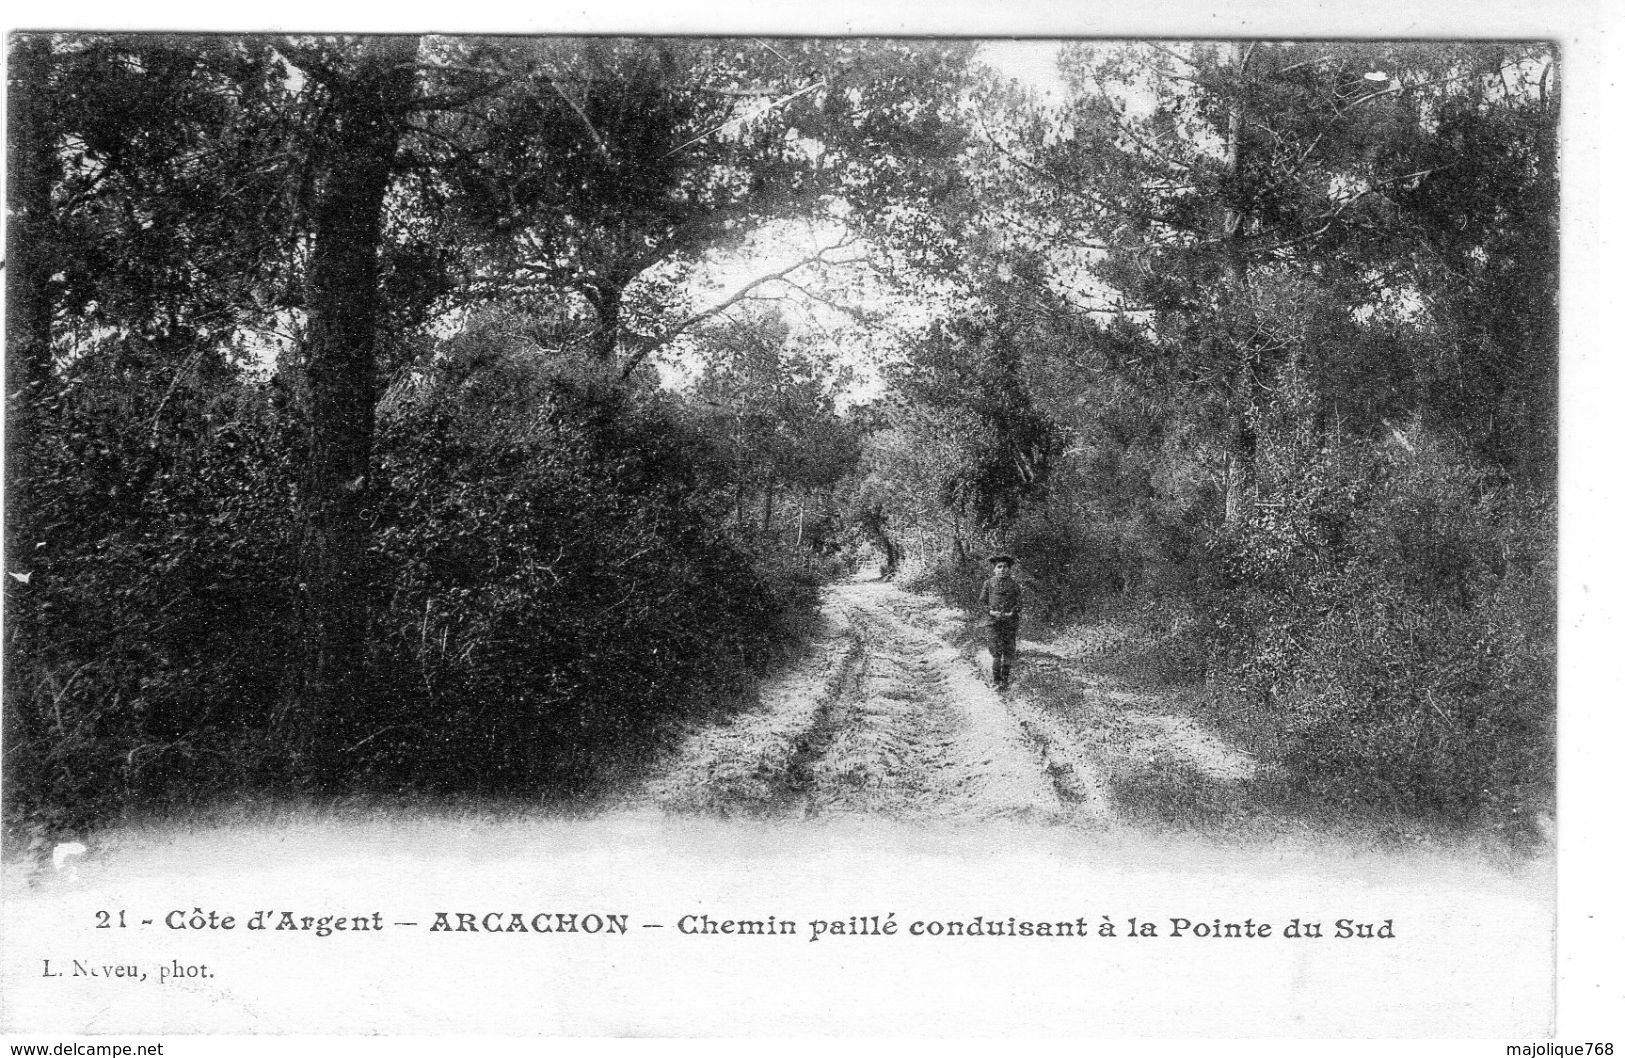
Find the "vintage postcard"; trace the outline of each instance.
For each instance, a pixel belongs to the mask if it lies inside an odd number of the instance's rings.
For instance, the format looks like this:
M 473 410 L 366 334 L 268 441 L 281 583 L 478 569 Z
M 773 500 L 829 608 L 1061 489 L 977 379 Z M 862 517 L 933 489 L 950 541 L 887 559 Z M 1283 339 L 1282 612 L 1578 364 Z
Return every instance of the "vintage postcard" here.
M 89 1038 L 1036 1036 L 1550 1041 L 1584 966 L 1559 963 L 1559 926 L 1596 911 L 1587 852 L 1563 849 L 1568 906 L 1558 904 L 1559 834 L 1603 842 L 1583 748 L 1590 702 L 1559 634 L 1595 605 L 1560 589 L 1558 526 L 1596 395 L 1581 393 L 1595 234 L 1575 232 L 1576 205 L 1595 197 L 1594 58 L 1566 32 L 1119 30 L 1041 19 L 1011 28 L 865 28 L 523 27 L 526 32 L 17 30 L 7 40 L 5 663 L 0 1029 L 16 1042 Z M 1562 574 L 1594 541 L 1566 535 Z

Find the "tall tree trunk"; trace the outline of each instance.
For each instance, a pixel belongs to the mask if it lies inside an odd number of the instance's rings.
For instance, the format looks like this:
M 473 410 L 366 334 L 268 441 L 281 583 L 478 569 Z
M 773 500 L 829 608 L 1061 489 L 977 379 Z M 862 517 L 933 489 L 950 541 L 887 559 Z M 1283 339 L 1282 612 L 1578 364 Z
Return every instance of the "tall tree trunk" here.
M 30 455 L 38 406 L 50 390 L 52 375 L 52 336 L 53 308 L 50 283 L 53 250 L 51 204 L 56 146 L 49 110 L 50 37 L 43 35 L 19 35 L 12 48 L 8 96 L 8 232 L 6 250 L 6 351 L 7 435 L 5 470 L 7 504 L 6 567 L 17 572 L 15 561 L 28 553 L 14 529 L 25 522 L 24 507 L 29 497 Z
M 886 529 L 887 517 L 884 513 L 882 505 L 877 504 L 863 511 L 860 524 L 877 548 L 881 551 L 883 558 L 880 576 L 882 580 L 890 580 L 895 574 L 903 553 Z
M 1230 404 L 1230 436 L 1226 470 L 1225 522 L 1229 523 L 1243 516 L 1254 490 L 1257 443 L 1255 413 L 1257 382 L 1255 355 L 1251 339 L 1243 336 L 1231 319 L 1231 333 L 1224 337 L 1233 356 Z M 1231 305 L 1244 309 L 1249 303 L 1246 293 L 1248 278 L 1244 243 L 1247 217 L 1236 197 L 1242 173 L 1245 124 L 1244 87 L 1245 73 L 1254 45 L 1232 44 L 1233 94 L 1229 103 L 1226 144 L 1226 171 L 1232 188 L 1222 216 L 1224 264 Z
M 25 392 L 24 406 L 37 401 L 52 376 L 51 329 L 53 314 L 50 284 L 52 250 L 51 229 L 51 197 L 55 164 L 55 138 L 50 124 L 48 80 L 51 60 L 51 43 L 48 35 L 20 35 L 12 49 L 8 122 L 9 137 L 8 168 L 9 233 L 6 250 L 6 314 L 8 393 Z
M 601 283 L 586 289 L 585 293 L 598 318 L 598 326 L 593 335 L 592 348 L 595 356 L 606 365 L 614 363 L 618 354 L 624 287 L 612 283 Z
M 1540 216 L 1538 250 L 1525 256 L 1523 267 L 1529 271 L 1527 317 L 1530 322 L 1525 367 L 1518 382 L 1526 409 L 1521 421 L 1522 433 L 1514 466 L 1520 480 L 1543 491 L 1555 488 L 1559 455 L 1558 332 L 1559 268 L 1559 126 L 1561 83 L 1560 59 L 1554 55 L 1540 79 L 1534 154 L 1535 176 L 1533 206 Z
M 805 537 L 806 510 L 807 494 L 803 490 L 799 495 L 795 545 L 795 550 L 801 557 L 804 569 L 810 570 L 812 565 L 812 555 L 810 551 L 803 549 Z
M 333 126 L 324 150 L 307 292 L 309 323 L 305 366 L 311 397 L 312 445 L 307 483 L 303 581 L 306 593 L 300 664 L 300 713 L 313 721 L 306 733 L 316 739 L 318 769 L 325 780 L 335 780 L 347 745 L 365 718 L 364 675 L 370 594 L 366 571 L 368 533 L 361 510 L 369 478 L 377 395 L 376 368 L 380 247 L 383 205 L 412 92 L 416 38 L 377 38 L 367 41 L 352 70 L 329 83 Z

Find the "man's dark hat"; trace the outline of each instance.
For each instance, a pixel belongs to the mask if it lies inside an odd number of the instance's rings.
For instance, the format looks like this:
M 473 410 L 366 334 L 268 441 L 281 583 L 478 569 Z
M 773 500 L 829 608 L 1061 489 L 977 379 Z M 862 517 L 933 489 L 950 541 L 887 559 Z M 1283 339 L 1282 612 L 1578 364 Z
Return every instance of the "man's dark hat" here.
M 1014 565 L 1016 561 L 1014 557 L 1008 554 L 996 554 L 988 558 L 989 565 L 995 565 L 1001 562 L 1006 562 Z

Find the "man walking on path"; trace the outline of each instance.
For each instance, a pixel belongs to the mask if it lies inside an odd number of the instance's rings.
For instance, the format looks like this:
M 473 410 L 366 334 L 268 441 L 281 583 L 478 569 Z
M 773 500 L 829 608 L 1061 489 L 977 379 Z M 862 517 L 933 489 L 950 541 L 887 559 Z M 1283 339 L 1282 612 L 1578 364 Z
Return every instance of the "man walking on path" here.
M 1008 688 L 1015 655 L 1021 608 L 1021 590 L 1012 573 L 1014 559 L 1008 554 L 998 554 L 989 559 L 993 573 L 983 584 L 978 601 L 988 614 L 989 647 L 992 658 L 992 685 L 1000 691 Z

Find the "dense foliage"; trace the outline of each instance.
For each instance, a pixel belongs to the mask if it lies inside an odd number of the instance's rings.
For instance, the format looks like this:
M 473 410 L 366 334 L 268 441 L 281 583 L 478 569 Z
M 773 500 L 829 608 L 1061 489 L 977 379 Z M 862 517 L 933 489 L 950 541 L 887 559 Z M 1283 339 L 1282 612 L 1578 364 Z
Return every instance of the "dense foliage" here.
M 6 750 L 9 810 L 40 810 L 49 821 L 82 822 L 121 802 L 161 797 L 201 782 L 213 787 L 265 780 L 286 769 L 266 757 L 281 681 L 292 657 L 287 629 L 296 609 L 299 539 L 293 513 L 301 439 L 277 410 L 273 388 L 243 380 L 172 379 L 152 351 L 135 345 L 75 366 L 41 417 L 42 427 L 31 441 L 28 505 L 9 512 L 7 531 L 27 577 L 10 577 L 6 597 Z
M 691 697 L 745 670 L 774 638 L 787 593 L 758 571 L 754 557 L 725 531 L 725 467 L 717 451 L 661 404 L 613 387 L 583 363 L 546 365 L 504 349 L 490 350 L 476 335 L 393 401 L 381 442 L 384 481 L 377 510 L 377 554 L 389 595 L 379 600 L 377 641 L 392 693 L 378 700 L 378 714 L 350 724 L 359 737 L 372 739 L 363 756 L 368 765 L 421 784 L 499 784 L 570 792 L 590 784 L 602 755 L 646 749 L 652 728 L 683 713 Z
M 298 432 L 272 386 L 240 382 L 219 390 L 195 382 L 166 395 L 137 383 L 143 364 L 133 356 L 116 377 L 73 378 L 39 443 L 32 522 L 11 528 L 32 545 L 29 580 L 9 590 L 7 743 L 13 806 L 72 824 L 128 802 L 309 781 L 312 761 L 338 761 L 345 789 L 524 789 L 561 797 L 588 791 L 607 761 L 644 753 L 661 724 L 717 686 L 744 675 L 776 636 L 795 587 L 758 572 L 759 559 L 728 532 L 729 469 L 722 452 L 662 400 L 613 385 L 583 360 L 542 361 L 476 326 L 445 347 L 432 366 L 393 388 L 383 410 L 378 478 L 364 505 L 373 627 L 364 677 L 375 690 L 344 716 L 311 717 L 287 697 L 299 623 Z
M 79 826 L 128 804 L 253 788 L 530 790 L 538 797 L 575 795 L 655 742 L 667 725 L 752 672 L 824 566 L 836 534 L 834 487 L 856 457 L 856 435 L 833 414 L 838 380 L 775 337 L 753 361 L 734 358 L 721 305 L 696 309 L 686 283 L 703 259 L 772 217 L 821 211 L 841 185 L 875 208 L 905 189 L 866 148 L 927 141 L 969 47 L 812 42 L 31 35 L 13 40 L 8 328 L 6 751 L 10 814 L 50 827 Z M 661 394 L 643 363 L 659 346 L 716 318 L 694 345 L 716 349 L 701 398 Z
M 1272 748 L 1303 794 L 1341 808 L 1526 832 L 1551 799 L 1554 707 L 1558 67 L 1549 47 L 1527 44 L 1101 42 L 1059 49 L 1066 99 L 1047 105 L 973 61 L 973 44 L 872 41 L 189 38 L 33 34 L 14 40 L 9 128 L 6 738 L 8 809 L 51 826 L 76 825 L 130 803 L 236 788 L 514 789 L 574 796 L 626 765 L 717 688 L 748 676 L 818 580 L 867 559 L 969 602 L 991 549 L 1016 551 L 1032 588 L 1034 629 L 1109 618 L 1136 626 L 1163 679 L 1203 680 L 1214 702 L 1280 734 Z M 803 251 L 707 297 L 704 287 L 795 222 Z M 867 402 L 857 367 L 879 365 Z
M 1531 833 L 1535 814 L 1551 808 L 1555 703 L 1556 67 L 1549 50 L 1535 45 L 1138 44 L 1070 47 L 1061 57 L 1076 92 L 1067 106 L 1044 112 L 1011 88 L 986 87 L 980 220 L 989 263 L 967 274 L 965 297 L 1022 351 L 997 420 L 1008 435 L 1033 413 L 1066 437 L 1038 495 L 968 519 L 980 547 L 960 546 L 967 482 L 991 481 L 975 427 L 942 428 L 974 398 L 976 371 L 946 372 L 929 341 L 909 367 L 891 453 L 933 446 L 939 507 L 899 481 L 892 490 L 947 563 L 928 577 L 964 601 L 976 579 L 966 551 L 1014 547 L 1024 558 L 1041 611 L 1053 621 L 1101 607 L 1135 615 L 1171 677 L 1207 677 L 1210 692 L 1281 736 L 1271 741 L 1301 790 L 1337 807 Z M 993 458 L 1012 484 L 1033 464 L 1009 451 Z M 1005 370 L 1010 355 L 985 349 L 975 371 Z

